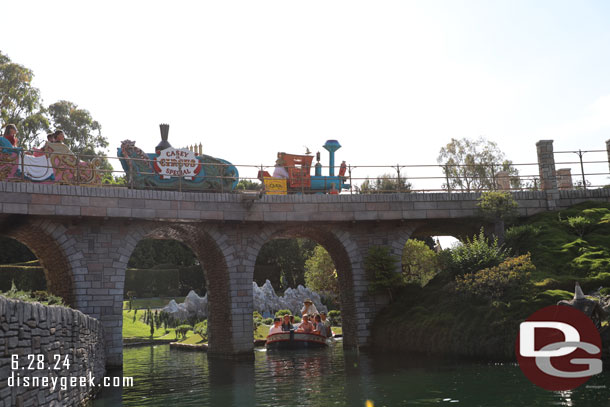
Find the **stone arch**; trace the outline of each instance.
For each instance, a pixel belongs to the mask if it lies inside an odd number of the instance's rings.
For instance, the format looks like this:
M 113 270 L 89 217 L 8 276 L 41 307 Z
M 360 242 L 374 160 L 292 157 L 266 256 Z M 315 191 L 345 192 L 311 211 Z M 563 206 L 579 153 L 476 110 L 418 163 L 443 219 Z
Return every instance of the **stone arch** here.
M 253 268 L 259 251 L 266 242 L 278 238 L 308 238 L 323 246 L 329 253 L 336 267 L 340 289 L 340 299 L 344 337 L 343 343 L 345 347 L 356 347 L 364 344 L 367 338 L 363 339 L 356 322 L 356 318 L 363 315 L 369 304 L 366 292 L 366 283 L 360 253 L 356 244 L 351 238 L 349 232 L 325 227 L 300 224 L 269 228 L 257 234 L 258 238 L 251 247 L 251 253 L 254 257 L 248 263 L 252 265 L 252 269 L 249 275 L 253 278 Z
M 2 221 L 1 234 L 14 239 L 28 247 L 38 259 L 44 272 L 47 282 L 47 291 L 62 298 L 66 304 L 72 307 L 76 305 L 73 270 L 67 254 L 69 248 L 73 242 L 66 235 L 67 229 L 61 224 L 49 221 L 40 220 L 28 221 L 25 216 L 14 215 Z
M 231 304 L 230 297 L 228 269 L 226 262 L 227 256 L 226 249 L 221 251 L 222 237 L 213 227 L 203 227 L 199 224 L 173 223 L 161 225 L 150 224 L 136 229 L 127 240 L 129 253 L 125 266 L 131 254 L 140 240 L 148 238 L 177 240 L 189 247 L 193 252 L 202 265 L 207 288 L 209 309 L 208 326 L 208 341 L 210 353 L 231 354 L 233 347 L 231 332 L 231 318 L 230 307 L 226 304 Z

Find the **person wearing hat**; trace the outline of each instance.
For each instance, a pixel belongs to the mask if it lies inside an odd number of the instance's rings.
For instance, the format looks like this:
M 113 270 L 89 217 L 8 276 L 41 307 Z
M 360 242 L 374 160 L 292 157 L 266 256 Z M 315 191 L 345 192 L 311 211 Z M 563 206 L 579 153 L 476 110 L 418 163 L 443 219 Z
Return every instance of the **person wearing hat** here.
M 273 177 L 276 178 L 280 178 L 287 179 L 290 177 L 288 172 L 284 166 L 285 164 L 283 157 L 279 154 L 275 164 L 275 168 L 273 173 Z
M 307 314 L 308 315 L 314 315 L 318 313 L 318 311 L 313 303 L 311 299 L 307 298 L 309 299 L 304 300 L 304 305 L 301 311 L 302 316 L 303 315 Z

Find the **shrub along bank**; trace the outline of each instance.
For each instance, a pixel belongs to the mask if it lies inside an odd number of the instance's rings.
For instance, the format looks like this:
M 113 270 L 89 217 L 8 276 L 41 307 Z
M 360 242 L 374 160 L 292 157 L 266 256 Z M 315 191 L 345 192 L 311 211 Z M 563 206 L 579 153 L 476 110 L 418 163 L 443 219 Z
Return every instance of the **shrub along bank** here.
M 499 247 L 481 235 L 465 242 L 461 247 L 445 251 L 439 255 L 442 271 L 425 286 L 406 285 L 394 292 L 394 301 L 379 314 L 372 329 L 374 347 L 386 350 L 411 351 L 502 360 L 514 360 L 514 346 L 520 323 L 533 312 L 546 306 L 556 304 L 559 300 L 572 298 L 575 282 L 579 281 L 586 294 L 603 286 L 602 292 L 610 295 L 610 204 L 586 202 L 559 212 L 544 213 L 525 219 L 506 230 L 506 247 Z

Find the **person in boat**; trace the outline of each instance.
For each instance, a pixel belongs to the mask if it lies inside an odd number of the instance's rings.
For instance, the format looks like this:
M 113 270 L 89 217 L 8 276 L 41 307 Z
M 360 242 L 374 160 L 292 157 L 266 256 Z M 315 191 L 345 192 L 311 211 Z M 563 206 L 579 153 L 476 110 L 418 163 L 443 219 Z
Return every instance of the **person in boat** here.
M 289 331 L 294 330 L 294 327 L 292 323 L 291 322 L 291 317 L 294 317 L 290 315 L 284 315 L 283 318 L 283 322 L 281 326 L 283 332 L 284 331 Z
M 320 314 L 322 324 L 325 326 L 326 330 L 326 337 L 331 337 L 332 335 L 332 331 L 330 322 L 327 318 L 326 312 L 322 311 Z
M 313 325 L 309 320 L 309 315 L 305 314 L 302 319 L 302 323 L 301 323 L 296 331 L 296 332 L 307 333 L 311 333 L 313 330 Z
M 303 315 L 307 314 L 312 316 L 318 313 L 318 311 L 311 299 L 307 299 L 304 301 L 304 305 L 301 310 L 301 314 Z
M 18 142 L 17 135 L 17 127 L 13 124 L 7 124 L 5 128 L 4 134 L 3 136 L 10 142 L 13 147 L 17 147 Z
M 281 321 L 279 317 L 275 317 L 273 326 L 271 327 L 269 331 L 269 335 L 275 334 L 276 333 L 280 333 L 282 332 Z
M 314 318 L 314 328 L 313 333 L 316 334 L 326 337 L 327 337 L 327 332 L 326 327 L 322 322 L 320 314 L 316 314 Z

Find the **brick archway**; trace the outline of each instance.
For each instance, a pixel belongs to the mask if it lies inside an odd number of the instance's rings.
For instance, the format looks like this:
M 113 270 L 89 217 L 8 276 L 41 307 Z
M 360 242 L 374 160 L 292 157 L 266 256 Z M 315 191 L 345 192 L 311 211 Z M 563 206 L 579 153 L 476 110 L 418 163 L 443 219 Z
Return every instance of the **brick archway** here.
M 230 308 L 226 305 L 231 303 L 230 296 L 228 271 L 225 259 L 225 254 L 220 248 L 212 233 L 201 225 L 191 224 L 171 224 L 160 227 L 142 230 L 133 235 L 132 243 L 133 247 L 130 247 L 130 254 L 134 250 L 137 243 L 143 239 L 166 239 L 179 241 L 191 249 L 202 265 L 208 294 L 208 341 L 210 353 L 230 354 L 233 348 L 231 332 L 231 319 Z
M 14 216 L 2 221 L 1 234 L 16 240 L 28 247 L 38 259 L 43 270 L 47 281 L 47 291 L 62 298 L 67 305 L 75 307 L 74 277 L 72 273 L 72 268 L 64 249 L 68 240 L 66 236 L 66 228 L 62 225 L 46 221 L 28 221 L 25 217 Z
M 363 291 L 355 286 L 355 281 L 363 282 L 364 278 L 359 251 L 356 245 L 352 240 L 348 232 L 333 230 L 323 227 L 313 227 L 305 225 L 292 225 L 268 229 L 260 235 L 252 251 L 258 253 L 264 244 L 274 239 L 281 238 L 306 238 L 316 242 L 325 248 L 331 257 L 336 267 L 340 290 L 340 303 L 343 325 L 344 338 L 343 343 L 345 347 L 355 347 L 362 344 L 359 338 L 358 327 L 356 319 L 366 305 L 366 301 L 363 301 Z M 253 263 L 257 260 L 255 255 Z

